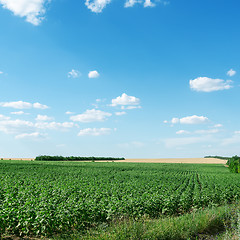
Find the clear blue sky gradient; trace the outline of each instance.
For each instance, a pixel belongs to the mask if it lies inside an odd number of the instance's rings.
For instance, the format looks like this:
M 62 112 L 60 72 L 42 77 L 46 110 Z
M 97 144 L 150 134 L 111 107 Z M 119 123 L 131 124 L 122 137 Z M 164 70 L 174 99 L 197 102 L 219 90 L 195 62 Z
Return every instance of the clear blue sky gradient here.
M 6 120 L 0 119 L 0 157 L 34 157 L 41 154 L 91 156 L 111 156 L 131 158 L 200 157 L 207 155 L 240 155 L 240 113 L 239 109 L 240 95 L 240 33 L 239 29 L 240 19 L 239 10 L 240 2 L 231 0 L 181 0 L 183 1 L 171 0 L 165 5 L 158 1 L 154 7 L 144 8 L 141 3 L 129 8 L 124 8 L 124 1 L 114 0 L 99 13 L 93 12 L 85 6 L 83 1 L 52 0 L 46 7 L 45 18 L 38 26 L 26 21 L 25 17 L 16 16 L 13 12 L 0 4 L 0 67 L 1 103 L 21 101 L 48 105 L 49 109 L 18 109 L 0 106 L 0 113 Z M 24 120 L 36 125 L 38 114 L 52 117 L 52 120 L 45 120 L 46 124 L 67 122 L 75 124 L 69 129 L 20 128 L 13 131 L 7 121 Z M 210 79 L 232 80 L 230 89 L 206 92 L 190 89 L 189 81 L 200 77 L 206 77 Z M 69 118 L 93 109 L 113 114 L 102 121 L 82 122 L 74 122 Z M 111 106 L 111 101 L 124 93 L 139 99 L 141 108 L 121 110 L 121 106 Z M 207 121 L 201 124 L 171 123 L 172 119 L 190 117 L 194 115 L 206 117 Z M 96 136 L 88 134 L 78 136 L 79 132 L 87 128 L 97 130 L 107 128 L 107 133 Z M 82 75 L 76 78 L 68 77 L 68 73 L 73 69 L 79 71 Z M 88 72 L 95 70 L 101 75 L 97 78 L 88 78 Z M 231 69 L 237 72 L 234 76 L 228 76 L 227 72 Z M 18 115 L 10 114 L 17 111 L 23 111 L 28 114 Z M 125 115 L 117 116 L 115 112 L 126 111 Z M 75 113 L 72 115 L 64 114 L 67 110 Z M 96 109 L 96 99 L 101 99 Z M 214 126 L 219 123 L 223 126 Z

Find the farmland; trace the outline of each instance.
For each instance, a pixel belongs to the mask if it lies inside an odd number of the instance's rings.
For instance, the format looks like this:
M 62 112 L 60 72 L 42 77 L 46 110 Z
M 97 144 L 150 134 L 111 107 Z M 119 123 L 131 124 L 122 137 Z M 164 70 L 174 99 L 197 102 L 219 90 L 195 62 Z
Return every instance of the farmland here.
M 2 161 L 0 163 L 0 182 L 1 186 L 0 193 L 0 229 L 2 234 L 42 236 L 48 236 L 64 232 L 81 231 L 89 227 L 95 226 L 100 223 L 111 222 L 117 219 L 125 219 L 130 218 L 139 219 L 143 217 L 156 218 L 164 215 L 169 216 L 175 216 L 184 214 L 196 209 L 232 203 L 240 199 L 239 174 L 230 173 L 227 168 L 221 165 L 179 164 L 151 163 L 103 163 L 91 162 L 87 163 L 79 162 L 50 162 L 18 161 Z

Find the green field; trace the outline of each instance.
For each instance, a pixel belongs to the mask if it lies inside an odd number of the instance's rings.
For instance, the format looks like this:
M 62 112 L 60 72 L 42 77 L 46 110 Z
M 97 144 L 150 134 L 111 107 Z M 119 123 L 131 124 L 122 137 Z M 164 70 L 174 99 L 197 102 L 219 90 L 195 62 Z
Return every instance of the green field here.
M 1 234 L 47 236 L 75 231 L 81 231 L 87 228 L 96 226 L 100 223 L 112 222 L 121 219 L 157 218 L 166 215 L 177 216 L 198 209 L 232 203 L 240 199 L 240 174 L 230 173 L 228 169 L 222 165 L 173 164 L 127 163 L 100 163 L 92 162 L 88 163 L 76 162 L 50 162 L 0 161 L 0 228 Z

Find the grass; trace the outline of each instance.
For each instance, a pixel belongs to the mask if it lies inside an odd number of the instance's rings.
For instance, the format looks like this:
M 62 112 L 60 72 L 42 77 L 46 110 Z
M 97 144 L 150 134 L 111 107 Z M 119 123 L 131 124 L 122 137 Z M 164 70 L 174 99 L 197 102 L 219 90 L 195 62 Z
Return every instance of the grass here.
M 233 204 L 214 208 L 210 208 L 203 210 L 199 210 L 177 217 L 167 217 L 156 219 L 151 219 L 143 218 L 139 220 L 127 219 L 113 222 L 109 225 L 105 224 L 100 225 L 94 229 L 90 229 L 85 233 L 75 233 L 70 236 L 66 235 L 56 236 L 54 240 L 61 239 L 90 240 L 139 240 L 167 240 L 202 239 L 216 239 L 220 240 L 233 239 L 240 239 L 240 204 Z

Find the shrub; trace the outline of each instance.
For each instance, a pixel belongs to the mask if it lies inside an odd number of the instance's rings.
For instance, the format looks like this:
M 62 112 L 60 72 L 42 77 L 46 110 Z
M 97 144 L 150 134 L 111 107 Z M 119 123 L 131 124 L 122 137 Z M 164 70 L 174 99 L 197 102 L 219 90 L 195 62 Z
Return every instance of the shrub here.
M 42 156 L 37 156 L 35 159 L 35 161 L 92 161 L 109 160 L 123 160 L 126 158 L 122 158 L 106 157 L 78 157 L 72 156 L 68 157 L 58 156 L 54 156 L 40 155 Z
M 240 156 L 239 158 L 236 154 L 236 156 L 234 156 L 228 160 L 227 165 L 228 165 L 231 172 L 236 173 L 240 173 Z

